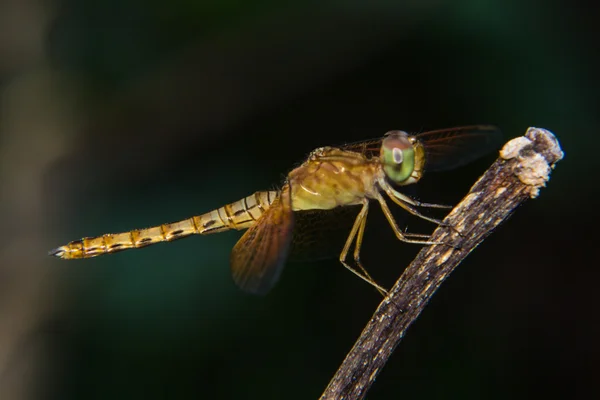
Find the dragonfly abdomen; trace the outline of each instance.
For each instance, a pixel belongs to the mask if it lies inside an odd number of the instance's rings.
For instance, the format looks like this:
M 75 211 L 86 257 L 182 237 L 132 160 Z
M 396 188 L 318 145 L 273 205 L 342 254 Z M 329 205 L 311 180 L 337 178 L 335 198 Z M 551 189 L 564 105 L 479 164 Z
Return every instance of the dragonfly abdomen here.
M 106 234 L 95 237 L 89 237 L 74 241 L 50 251 L 49 254 L 64 259 L 72 259 L 89 258 L 134 248 L 139 248 L 166 241 L 172 241 L 196 234 L 202 235 L 221 232 L 233 229 L 239 230 L 248 228 L 267 210 L 278 195 L 274 190 L 269 192 L 259 192 L 240 200 L 199 216 L 194 216 L 181 221 L 163 224 L 153 227 L 114 234 Z

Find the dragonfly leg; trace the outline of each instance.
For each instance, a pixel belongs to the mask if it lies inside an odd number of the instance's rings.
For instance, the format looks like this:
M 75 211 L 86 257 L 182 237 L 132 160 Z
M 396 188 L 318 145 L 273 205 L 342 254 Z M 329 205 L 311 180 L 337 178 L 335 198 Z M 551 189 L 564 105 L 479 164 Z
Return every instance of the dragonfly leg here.
M 386 184 L 384 189 L 389 196 L 393 198 L 394 197 L 403 202 L 419 207 L 434 208 L 447 209 L 451 209 L 455 206 L 438 204 L 420 202 L 412 198 L 397 191 L 390 186 Z
M 368 200 L 365 199 L 363 206 L 357 217 L 340 255 L 339 260 L 343 266 L 360 278 L 374 287 L 382 294 L 387 294 L 387 291 L 375 282 L 366 271 L 362 265 L 358 264 L 360 269 L 366 274 L 364 275 L 350 266 L 346 261 L 347 256 L 351 246 L 358 232 L 360 231 L 361 225 L 366 219 L 368 211 Z M 364 226 L 363 228 L 363 234 L 364 232 Z
M 354 251 L 354 260 L 356 264 L 367 278 L 369 279 L 371 283 L 375 283 L 374 279 L 370 275 L 368 272 L 363 266 L 360 260 L 360 251 L 364 235 L 365 225 L 366 227 L 367 214 L 365 214 L 364 218 L 361 220 L 356 239 Z M 383 288 L 380 285 L 376 284 L 374 285 L 381 295 L 385 297 L 388 295 L 388 291 Z
M 455 207 L 451 205 L 440 204 L 428 203 L 420 202 L 415 200 L 415 206 L 430 208 L 448 209 L 452 209 Z
M 380 205 L 385 216 L 393 230 L 398 239 L 404 242 L 417 244 L 430 245 L 440 244 L 445 245 L 445 243 L 441 242 L 436 242 L 429 240 L 410 239 L 409 236 L 412 236 L 404 233 L 400 230 L 384 198 L 379 193 L 376 198 L 380 204 Z
M 426 234 L 410 233 L 405 231 L 404 233 L 403 231 L 404 236 L 410 238 L 417 238 L 428 239 L 432 236 Z
M 453 225 L 446 223 L 441 220 L 426 216 L 418 211 L 414 208 L 409 205 L 421 206 L 424 204 L 431 205 L 428 203 L 421 203 L 409 197 L 398 192 L 388 185 L 386 184 L 382 186 L 384 190 L 392 200 L 401 207 L 410 213 L 418 217 L 441 226 L 450 228 L 456 232 L 460 236 L 464 236 Z
M 419 238 L 428 239 L 432 236 L 430 235 L 425 234 L 413 233 L 407 232 L 407 229 L 405 229 L 403 233 L 405 237 L 410 238 Z

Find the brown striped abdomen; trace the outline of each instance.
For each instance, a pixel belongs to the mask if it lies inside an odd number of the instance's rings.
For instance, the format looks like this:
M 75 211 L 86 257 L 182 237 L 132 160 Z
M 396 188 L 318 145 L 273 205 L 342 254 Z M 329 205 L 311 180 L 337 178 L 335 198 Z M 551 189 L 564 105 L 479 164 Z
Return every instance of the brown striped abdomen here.
M 195 216 L 178 222 L 168 223 L 153 227 L 114 234 L 105 234 L 101 236 L 81 239 L 74 241 L 50 251 L 49 254 L 64 259 L 72 259 L 87 258 L 128 249 L 144 247 L 152 244 L 179 239 L 195 234 L 201 235 L 221 232 L 232 229 L 240 230 L 250 227 L 270 206 L 279 193 L 275 191 L 259 192 L 210 212 L 199 216 Z

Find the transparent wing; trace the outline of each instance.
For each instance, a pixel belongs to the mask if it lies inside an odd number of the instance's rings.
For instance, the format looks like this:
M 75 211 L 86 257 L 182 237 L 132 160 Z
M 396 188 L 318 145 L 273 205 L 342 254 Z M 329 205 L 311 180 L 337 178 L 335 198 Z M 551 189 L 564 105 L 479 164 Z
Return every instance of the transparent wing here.
M 230 261 L 232 275 L 235 282 L 242 290 L 250 293 L 264 295 L 275 285 L 279 278 L 287 257 L 292 237 L 294 222 L 294 216 L 291 205 L 290 189 L 286 184 L 278 198 L 274 201 L 266 212 L 261 215 L 255 224 L 247 230 L 233 248 Z
M 353 142 L 338 147 L 342 150 L 351 151 L 364 155 L 368 159 L 375 157 L 379 157 L 382 142 L 383 138 L 379 138 L 377 139 L 372 139 L 363 141 Z
M 297 211 L 294 213 L 295 221 L 293 236 L 289 258 L 292 262 L 312 261 L 322 259 L 335 258 L 339 257 L 356 218 L 361 208 L 361 205 L 338 207 L 330 210 L 313 210 Z
M 426 150 L 426 169 L 431 170 L 445 170 L 455 168 L 468 163 L 489 153 L 494 150 L 499 149 L 503 143 L 502 134 L 499 128 L 491 125 L 475 125 L 444 129 L 425 132 L 415 135 L 424 146 Z M 382 142 L 383 138 L 380 138 L 346 144 L 339 149 L 357 152 L 368 158 L 379 157 Z
M 293 237 L 288 258 L 288 262 L 307 262 L 326 259 L 339 258 L 348 236 L 363 205 L 339 206 L 329 210 L 306 210 L 294 212 L 294 222 Z M 371 245 L 376 245 L 376 241 L 386 237 L 391 240 L 396 240 L 389 230 L 389 224 L 378 207 L 371 207 L 367 224 L 366 241 Z M 405 227 L 409 214 L 397 206 L 392 211 L 399 226 Z M 410 188 L 404 188 L 405 191 Z
M 421 133 L 416 135 L 417 139 L 424 145 L 426 154 L 426 169 L 435 171 L 452 169 L 468 163 L 489 153 L 494 150 L 499 149 L 503 142 L 501 130 L 495 126 L 487 125 L 476 125 L 470 126 L 438 130 Z

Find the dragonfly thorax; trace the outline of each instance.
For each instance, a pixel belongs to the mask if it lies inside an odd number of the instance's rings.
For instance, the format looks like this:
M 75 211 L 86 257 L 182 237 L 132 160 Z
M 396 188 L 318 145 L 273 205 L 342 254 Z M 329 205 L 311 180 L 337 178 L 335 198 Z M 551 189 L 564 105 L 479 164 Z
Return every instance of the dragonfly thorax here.
M 371 197 L 372 191 L 376 190 L 375 182 L 383 176 L 380 167 L 379 159 L 370 160 L 365 158 L 362 154 L 330 147 L 325 147 L 313 151 L 307 161 L 289 173 L 288 180 L 292 190 L 292 203 L 294 211 L 302 210 L 331 209 L 339 206 L 359 204 L 367 197 Z

